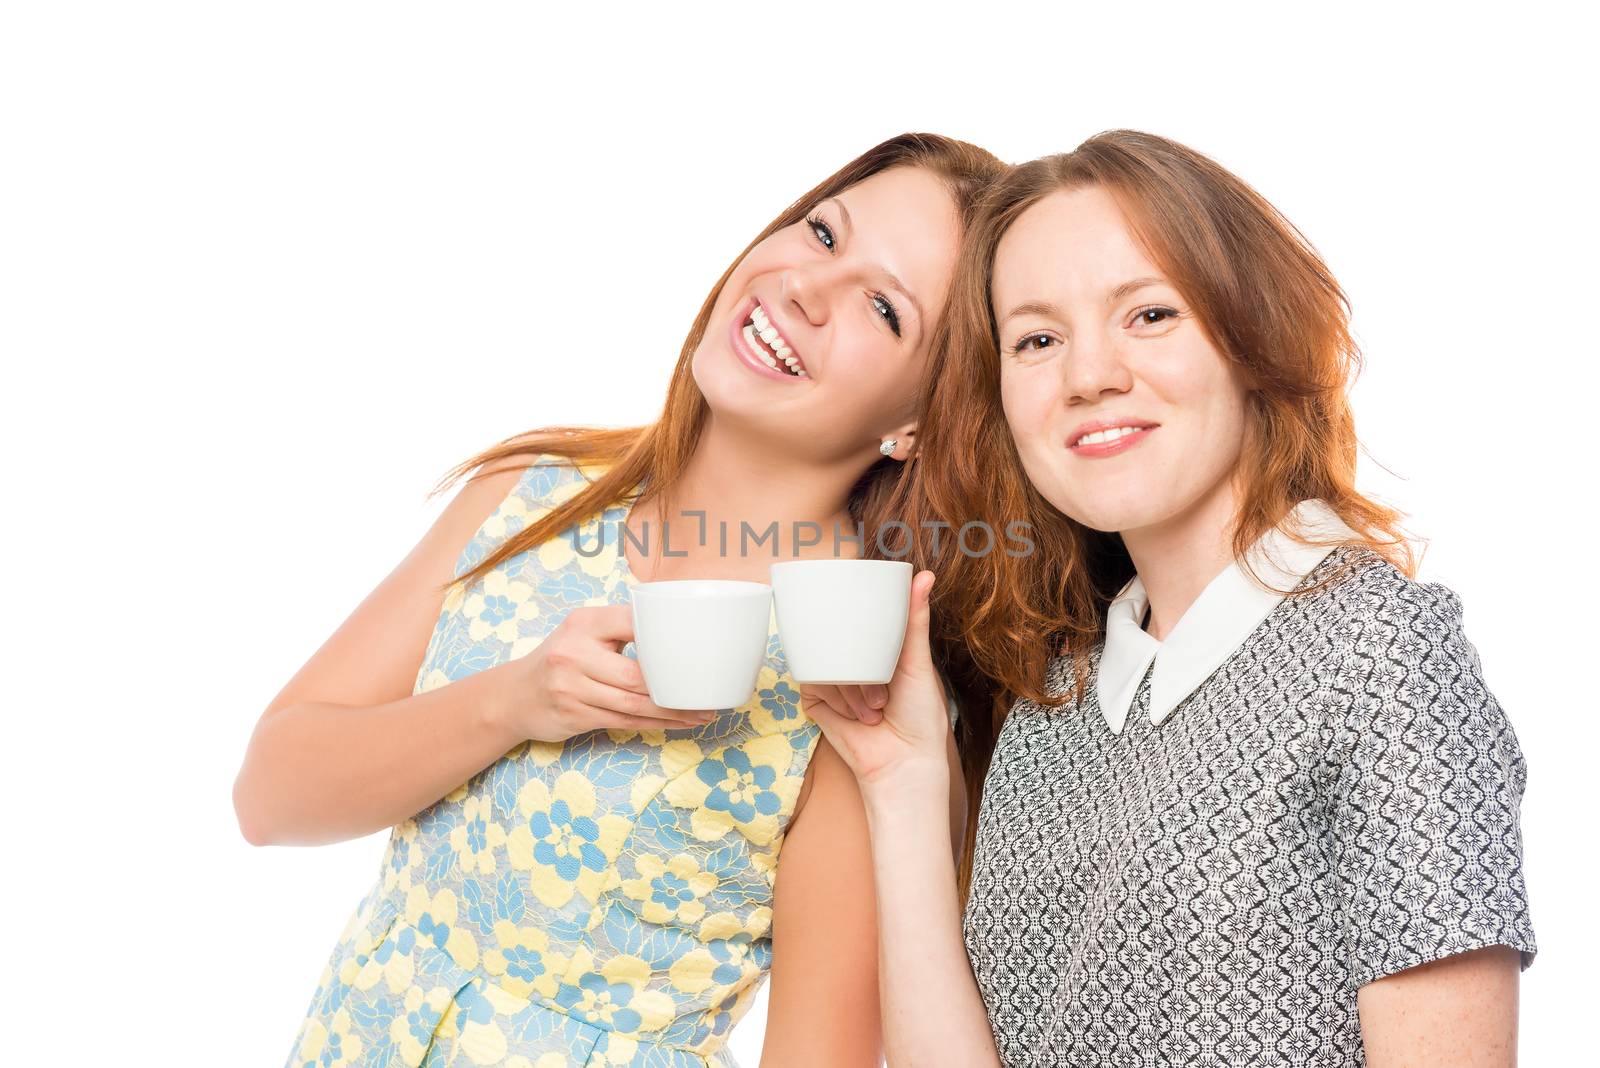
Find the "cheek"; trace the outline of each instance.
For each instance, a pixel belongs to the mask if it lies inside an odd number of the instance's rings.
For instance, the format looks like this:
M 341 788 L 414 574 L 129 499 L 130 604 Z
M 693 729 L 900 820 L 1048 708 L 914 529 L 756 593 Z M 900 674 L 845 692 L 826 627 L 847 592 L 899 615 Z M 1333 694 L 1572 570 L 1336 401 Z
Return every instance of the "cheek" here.
M 907 417 L 916 404 L 925 357 L 910 357 L 858 328 L 834 332 L 825 354 L 825 386 L 829 410 L 859 413 L 877 422 L 888 416 L 899 419 Z
M 1211 346 L 1190 335 L 1170 338 L 1156 353 L 1154 358 L 1145 361 L 1140 376 L 1163 401 L 1179 408 L 1197 412 L 1207 410 L 1218 398 L 1218 391 L 1226 388 L 1228 379 L 1223 359 Z
M 1140 370 L 1140 376 L 1162 400 L 1180 409 L 1213 414 L 1237 408 L 1242 409 L 1244 392 L 1242 381 L 1236 367 L 1196 331 L 1188 331 L 1169 339 Z
M 1026 414 L 1023 408 L 1026 397 L 1020 387 L 1014 374 L 1002 369 L 1000 384 L 1000 401 L 1003 415 L 1014 437 L 1020 438 L 1020 432 L 1025 422 Z
M 1203 387 L 1207 403 L 1204 410 L 1207 414 L 1208 432 L 1215 437 L 1219 445 L 1228 453 L 1236 455 L 1242 444 L 1245 429 L 1246 411 L 1246 393 L 1241 376 L 1235 367 L 1218 356 L 1215 364 L 1209 368 Z
M 1203 343 L 1185 345 L 1185 351 L 1176 352 L 1149 381 L 1153 389 L 1180 412 L 1187 413 L 1188 434 L 1195 438 L 1186 447 L 1195 458 L 1210 457 L 1217 463 L 1226 464 L 1236 458 L 1243 443 L 1247 415 L 1245 387 L 1239 371 L 1209 344 Z
M 1000 384 L 1001 403 L 1005 418 L 1020 452 L 1025 452 L 1037 447 L 1048 438 L 1051 429 L 1050 415 L 1053 408 L 1054 394 L 1050 385 L 1036 369 L 1020 369 L 1012 365 L 1003 365 Z

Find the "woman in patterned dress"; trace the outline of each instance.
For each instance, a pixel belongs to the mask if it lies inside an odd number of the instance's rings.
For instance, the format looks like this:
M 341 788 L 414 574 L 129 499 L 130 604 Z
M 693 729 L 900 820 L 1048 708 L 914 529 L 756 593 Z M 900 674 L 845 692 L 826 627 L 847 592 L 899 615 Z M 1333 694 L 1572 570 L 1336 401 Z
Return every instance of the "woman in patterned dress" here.
M 919 494 L 949 523 L 1029 521 L 1038 551 L 1027 557 L 919 553 L 940 574 L 942 626 L 966 631 L 974 656 L 1011 697 L 985 777 L 965 911 L 945 854 L 946 726 L 927 638 L 931 573 L 918 571 L 902 662 L 887 689 L 805 689 L 803 704 L 860 779 L 878 875 L 885 1040 L 891 1064 L 1030 1065 L 1507 1065 L 1515 1058 L 1518 972 L 1534 954 L 1517 814 L 1527 771 L 1514 733 L 1487 686 L 1451 589 L 1417 581 L 1397 514 L 1355 490 L 1356 442 L 1347 388 L 1355 360 L 1344 295 L 1314 250 L 1259 194 L 1205 156 L 1160 137 L 1119 130 L 1017 168 L 995 188 L 963 251 L 922 426 Z
M 859 554 L 914 447 L 916 391 L 961 236 L 980 192 L 1004 168 L 982 148 L 934 135 L 906 134 L 877 146 L 811 190 L 764 230 L 714 287 L 683 345 L 660 421 L 634 430 L 552 428 L 511 439 L 461 465 L 447 481 L 477 471 L 415 548 L 287 684 L 259 720 L 234 789 L 241 832 L 254 844 L 326 844 L 393 827 L 381 869 L 330 956 L 290 1054 L 289 1065 L 658 1065 L 688 1068 L 733 1064 L 725 1040 L 770 968 L 774 977 L 763 1064 L 878 1064 L 875 939 L 864 817 L 852 778 L 803 713 L 774 631 L 755 697 L 739 710 L 669 711 L 651 703 L 632 652 L 628 589 L 634 582 L 691 577 L 763 580 L 774 557 Z M 777 537 L 743 552 L 694 533 L 744 525 Z M 855 533 L 863 523 L 865 542 L 818 539 L 813 531 Z M 597 386 L 612 371 L 597 353 Z

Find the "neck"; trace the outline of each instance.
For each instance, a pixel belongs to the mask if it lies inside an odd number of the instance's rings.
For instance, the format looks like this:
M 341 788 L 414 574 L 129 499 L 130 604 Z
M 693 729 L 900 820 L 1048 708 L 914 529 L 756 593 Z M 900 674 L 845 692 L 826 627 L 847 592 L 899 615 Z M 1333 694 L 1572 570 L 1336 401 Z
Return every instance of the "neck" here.
M 709 415 L 698 444 L 679 480 L 665 497 L 650 496 L 638 503 L 627 521 L 632 532 L 641 537 L 648 528 L 651 578 L 691 571 L 694 575 L 761 574 L 776 560 L 835 555 L 834 531 L 851 536 L 857 531 L 847 511 L 848 492 L 868 467 L 860 458 L 818 461 L 815 457 L 786 455 L 770 441 L 739 432 Z M 841 542 L 836 554 L 845 558 L 864 555 L 854 542 Z M 741 556 L 743 523 L 750 529 L 745 556 Z M 672 557 L 663 557 L 662 531 L 666 531 Z M 700 544 L 702 517 L 687 512 L 704 513 L 705 545 Z M 776 555 L 768 530 L 776 522 Z M 721 533 L 725 528 L 727 551 L 723 556 Z M 768 535 L 758 546 L 754 539 Z
M 1120 532 L 1149 600 L 1150 612 L 1147 633 L 1163 641 L 1208 584 L 1234 561 L 1232 537 L 1238 502 L 1230 480 L 1226 480 L 1186 510 L 1155 525 Z

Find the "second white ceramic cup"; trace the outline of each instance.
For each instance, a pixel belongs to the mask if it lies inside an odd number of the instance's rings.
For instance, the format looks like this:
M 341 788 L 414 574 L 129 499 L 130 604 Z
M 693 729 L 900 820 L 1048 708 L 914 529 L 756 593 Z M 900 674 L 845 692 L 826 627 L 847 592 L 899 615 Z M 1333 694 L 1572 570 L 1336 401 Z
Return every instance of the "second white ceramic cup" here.
M 675 580 L 635 584 L 631 591 L 636 653 L 652 700 L 662 708 L 686 710 L 717 710 L 740 707 L 751 698 L 765 656 L 772 615 L 771 588 L 763 583 L 729 580 Z
M 893 677 L 903 642 L 908 615 L 913 564 L 904 560 L 794 560 L 771 565 L 770 573 L 778 626 L 790 673 L 797 682 L 836 685 L 886 684 Z

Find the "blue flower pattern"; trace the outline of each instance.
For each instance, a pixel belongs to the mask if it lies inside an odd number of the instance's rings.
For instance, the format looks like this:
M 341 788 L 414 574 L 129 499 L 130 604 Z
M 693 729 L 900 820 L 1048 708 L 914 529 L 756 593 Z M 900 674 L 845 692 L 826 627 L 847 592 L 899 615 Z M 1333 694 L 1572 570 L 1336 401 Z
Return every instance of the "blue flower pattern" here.
M 800 715 L 800 693 L 786 681 L 780 681 L 775 687 L 762 689 L 758 693 L 761 705 L 777 720 L 798 719 Z
M 728 812 L 736 820 L 751 821 L 757 813 L 771 815 L 779 810 L 782 802 L 771 789 L 778 775 L 770 766 L 755 767 L 744 753 L 731 749 L 721 762 L 708 759 L 701 764 L 696 774 L 712 788 L 706 803 L 707 807 Z
M 652 734 L 595 732 L 555 745 L 525 742 L 440 801 L 394 828 L 376 882 L 361 900 L 326 965 L 287 1065 L 412 1065 L 539 1063 L 556 1053 L 564 1064 L 732 1068 L 726 1037 L 748 1007 L 770 964 L 770 932 L 765 927 L 783 829 L 819 733 L 802 709 L 774 630 L 755 696 L 705 727 Z M 525 654 L 575 606 L 627 603 L 631 578 L 614 531 L 628 510 L 620 504 L 544 543 L 512 557 L 463 590 L 448 595 L 417 676 L 416 692 L 426 692 Z M 459 556 L 458 576 L 573 494 L 603 469 L 546 456 L 536 460 Z M 711 954 L 711 985 L 690 991 L 673 983 L 674 966 L 694 952 Z M 678 919 L 651 923 L 640 910 L 646 902 Z M 719 937 L 701 937 L 700 915 L 717 918 Z M 492 859 L 492 869 L 466 870 L 463 855 Z M 679 784 L 679 803 L 671 801 L 661 784 Z M 552 886 L 572 896 L 553 906 Z

